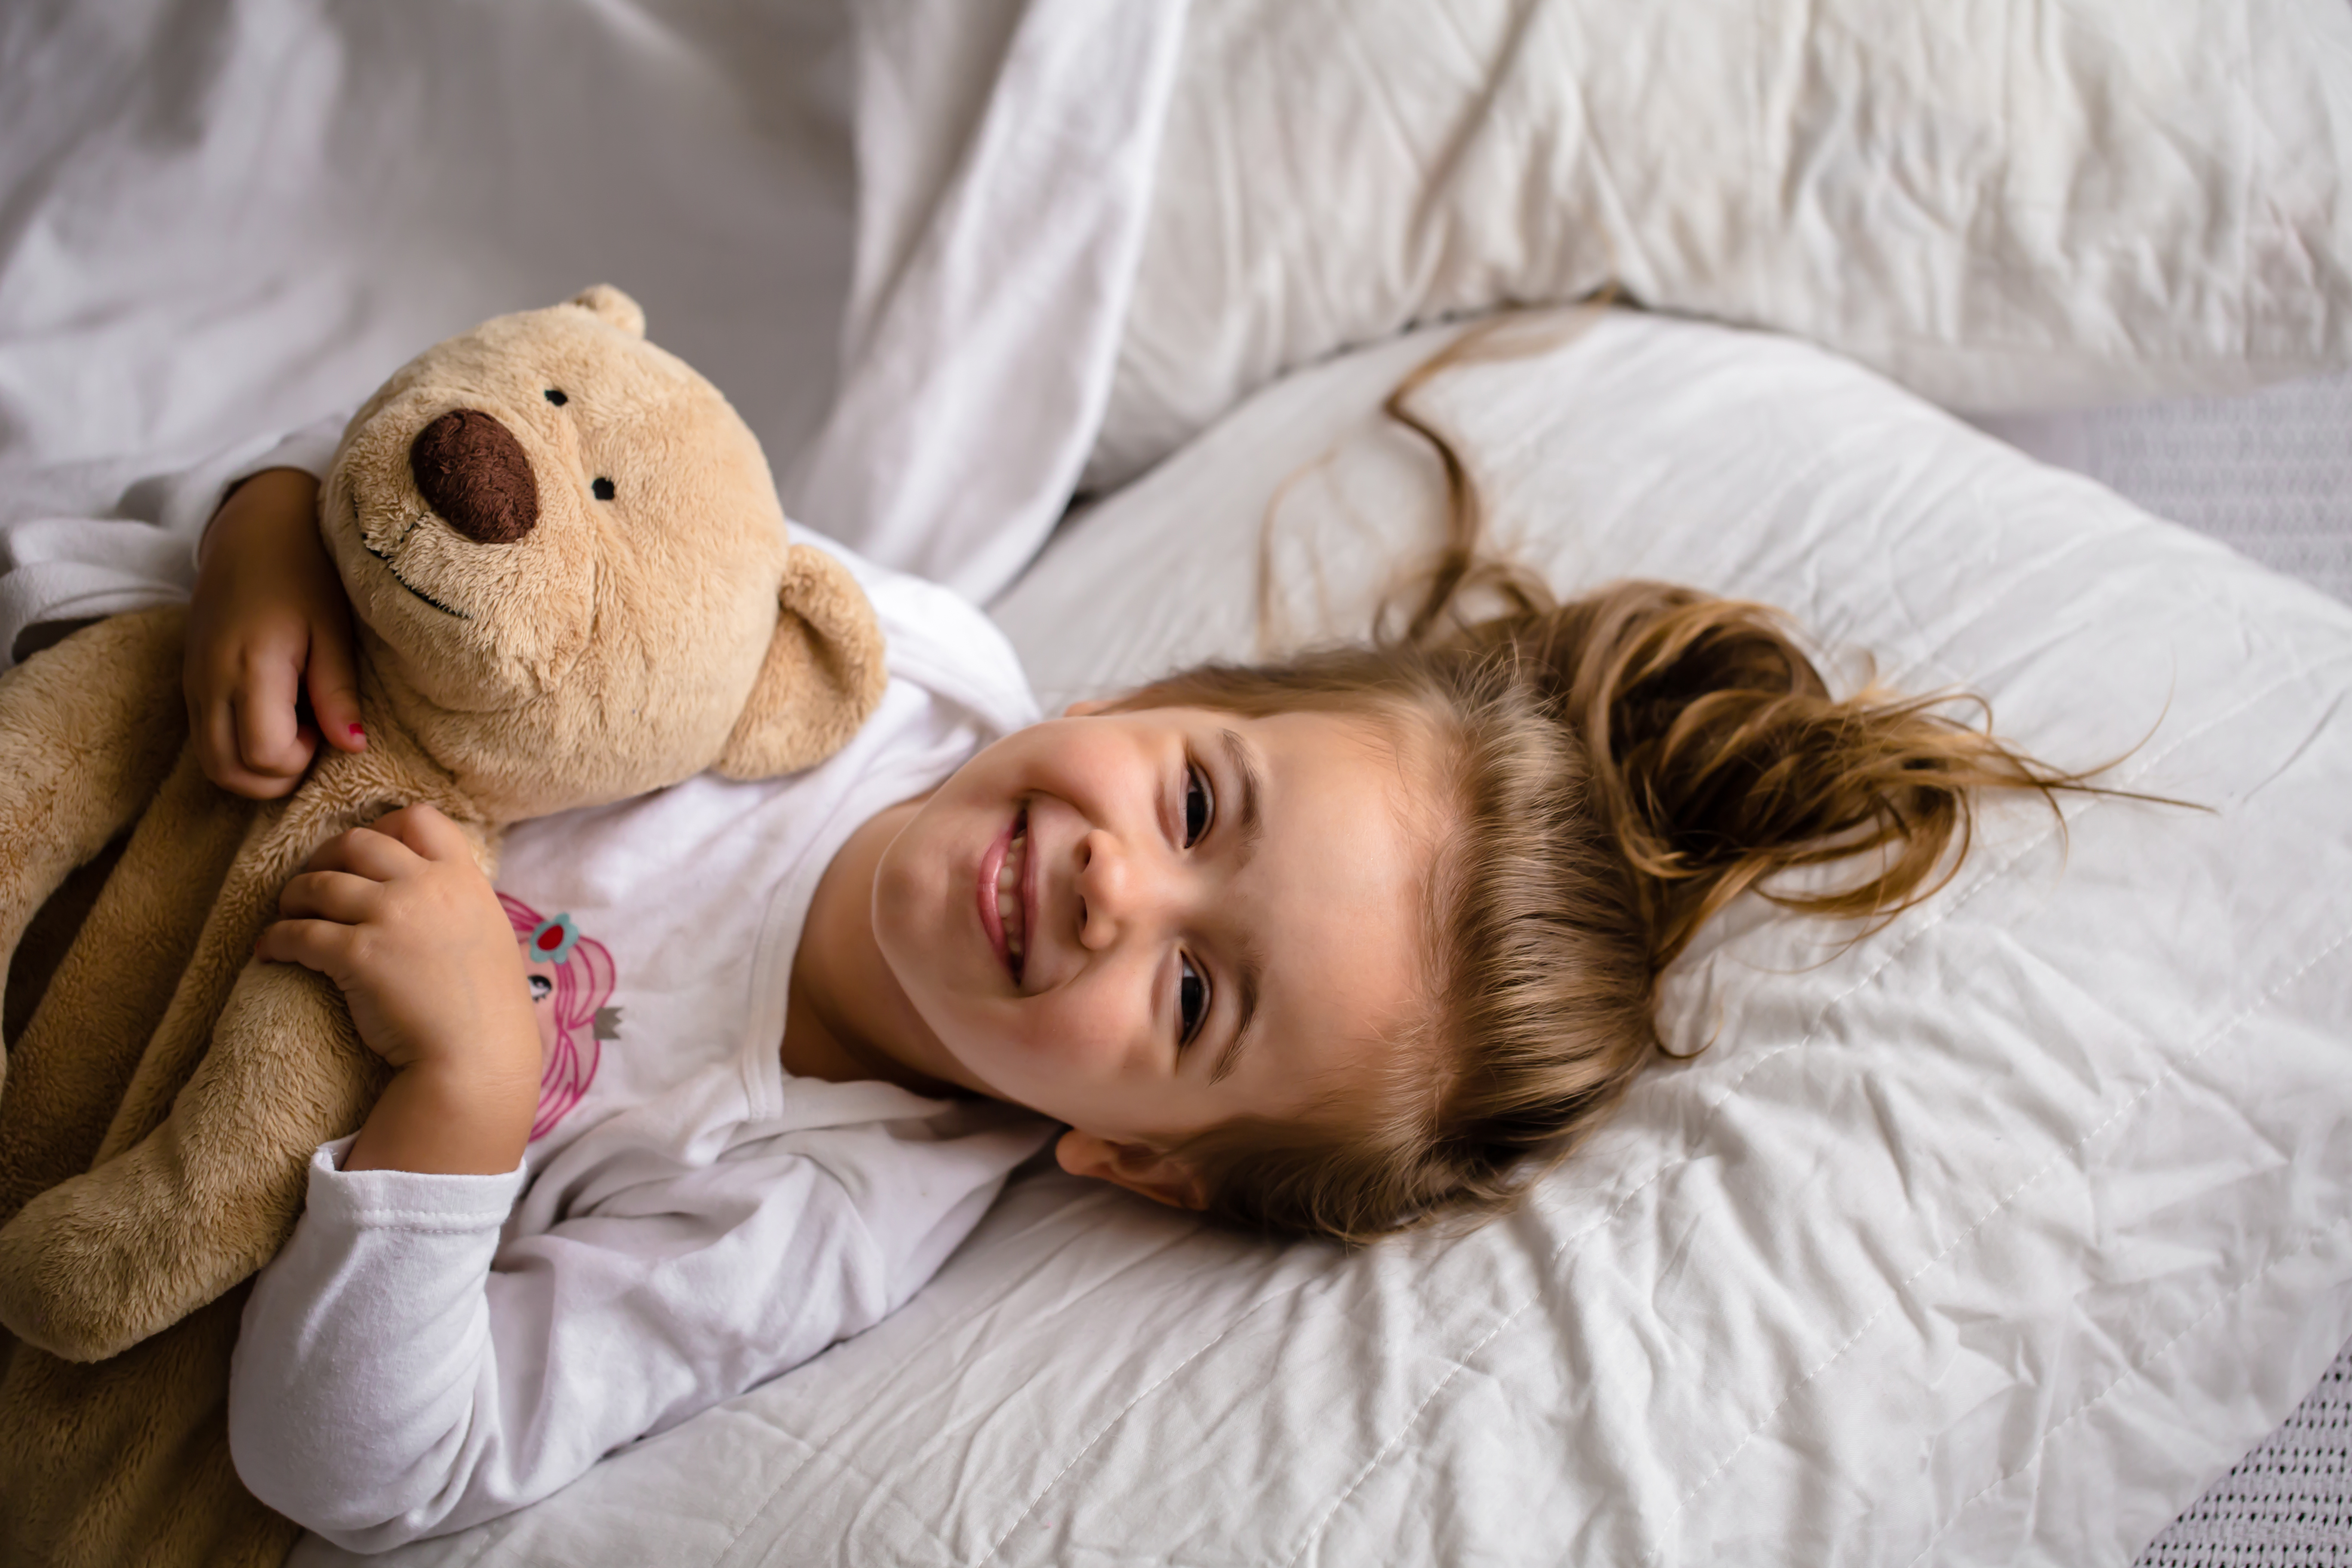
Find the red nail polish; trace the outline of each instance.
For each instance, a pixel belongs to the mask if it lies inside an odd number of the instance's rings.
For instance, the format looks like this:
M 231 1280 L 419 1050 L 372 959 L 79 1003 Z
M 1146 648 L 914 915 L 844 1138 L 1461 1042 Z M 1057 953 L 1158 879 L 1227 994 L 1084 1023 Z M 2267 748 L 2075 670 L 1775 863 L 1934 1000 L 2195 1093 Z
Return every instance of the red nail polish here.
M 354 722 L 349 726 L 348 733 L 350 738 L 356 741 L 364 742 L 366 738 L 364 729 L 361 724 Z

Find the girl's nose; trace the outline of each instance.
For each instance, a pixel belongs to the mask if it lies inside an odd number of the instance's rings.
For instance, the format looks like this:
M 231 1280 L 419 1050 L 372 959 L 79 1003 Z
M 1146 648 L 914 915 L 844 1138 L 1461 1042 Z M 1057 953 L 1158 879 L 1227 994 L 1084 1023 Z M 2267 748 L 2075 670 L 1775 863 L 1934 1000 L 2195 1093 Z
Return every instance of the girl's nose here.
M 1166 916 L 1172 902 L 1171 879 L 1160 875 L 1107 830 L 1096 829 L 1087 834 L 1078 846 L 1076 886 L 1078 937 L 1082 946 L 1097 952 L 1108 949 L 1127 935 Z

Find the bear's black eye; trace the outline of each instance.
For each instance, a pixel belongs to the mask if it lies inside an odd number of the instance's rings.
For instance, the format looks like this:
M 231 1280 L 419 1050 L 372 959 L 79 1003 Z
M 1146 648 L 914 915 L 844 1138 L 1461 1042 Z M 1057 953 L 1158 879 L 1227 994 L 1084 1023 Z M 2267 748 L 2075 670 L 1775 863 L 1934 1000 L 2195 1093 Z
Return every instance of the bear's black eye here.
M 598 500 L 610 500 L 614 498 L 615 490 L 613 481 L 609 478 L 598 477 L 593 481 L 592 488 L 593 494 Z
M 547 389 L 543 395 L 548 402 L 558 406 L 564 405 L 568 401 L 568 395 L 559 389 Z

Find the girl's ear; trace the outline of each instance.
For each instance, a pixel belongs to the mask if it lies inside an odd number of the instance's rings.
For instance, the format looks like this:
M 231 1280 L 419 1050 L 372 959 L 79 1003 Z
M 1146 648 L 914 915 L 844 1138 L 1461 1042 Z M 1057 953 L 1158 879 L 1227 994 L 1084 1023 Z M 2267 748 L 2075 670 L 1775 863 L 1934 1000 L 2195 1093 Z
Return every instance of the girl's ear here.
M 1072 718 L 1090 716 L 1105 710 L 1108 706 L 1108 702 L 1096 700 L 1087 700 L 1070 703 L 1064 709 L 1062 717 Z
M 1194 1211 L 1205 1208 L 1206 1195 L 1197 1176 L 1169 1155 L 1139 1144 L 1108 1141 L 1074 1129 L 1063 1134 L 1056 1146 L 1056 1158 L 1063 1169 L 1071 1174 L 1104 1180 L 1170 1206 Z

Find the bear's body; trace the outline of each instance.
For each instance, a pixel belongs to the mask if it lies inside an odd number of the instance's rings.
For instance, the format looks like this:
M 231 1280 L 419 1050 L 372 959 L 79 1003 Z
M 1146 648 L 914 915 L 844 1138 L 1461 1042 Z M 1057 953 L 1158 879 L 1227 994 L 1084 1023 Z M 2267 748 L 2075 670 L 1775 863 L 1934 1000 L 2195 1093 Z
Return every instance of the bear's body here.
M 100 622 L 0 678 L 0 953 L 11 952 L 42 899 L 128 828 L 131 839 L 0 1076 L 0 1321 L 19 1338 L 0 1386 L 0 1557 L 8 1561 L 276 1562 L 293 1530 L 243 1494 L 227 1465 L 222 1407 L 242 1285 L 291 1229 L 310 1151 L 358 1126 L 384 1077 L 332 987 L 306 969 L 249 961 L 286 879 L 326 839 L 402 805 L 429 801 L 465 829 L 488 871 L 505 823 L 659 788 L 709 767 L 749 778 L 810 766 L 845 742 L 880 698 L 881 637 L 860 592 L 829 555 L 789 542 L 758 443 L 709 383 L 643 340 L 643 317 L 625 296 L 601 287 L 563 306 L 497 319 L 412 361 L 355 416 L 320 494 L 320 527 L 357 619 L 364 752 L 325 752 L 292 795 L 261 805 L 217 791 L 197 770 L 176 685 L 184 613 L 169 609 Z

